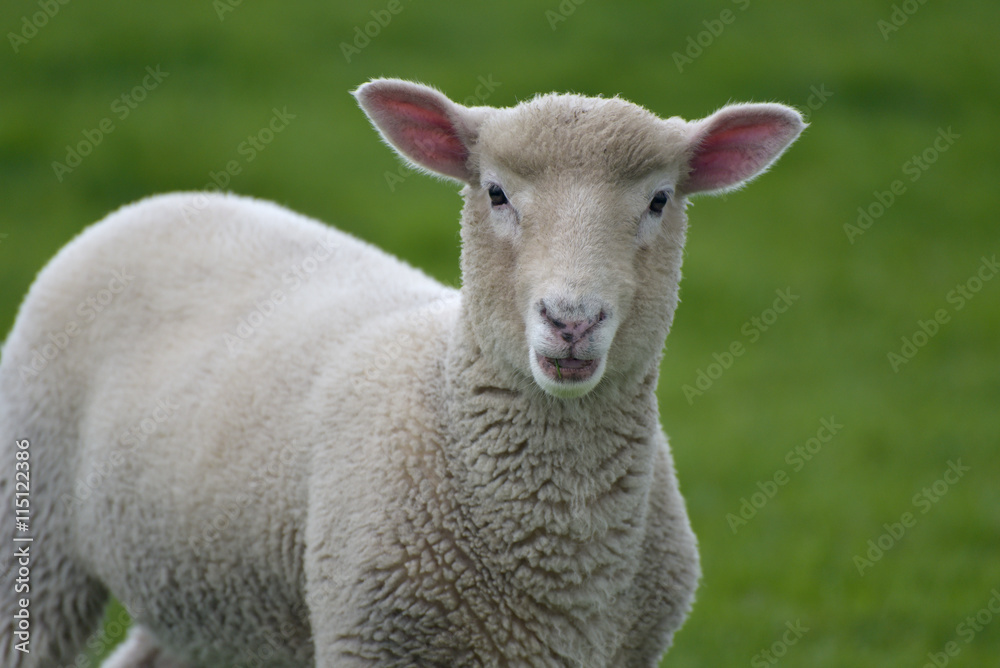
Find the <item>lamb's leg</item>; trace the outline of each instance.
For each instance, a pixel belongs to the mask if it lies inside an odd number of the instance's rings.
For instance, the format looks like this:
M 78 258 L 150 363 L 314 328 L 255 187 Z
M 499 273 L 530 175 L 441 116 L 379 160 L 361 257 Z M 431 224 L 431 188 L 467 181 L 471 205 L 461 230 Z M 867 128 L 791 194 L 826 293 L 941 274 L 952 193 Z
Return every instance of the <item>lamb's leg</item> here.
M 663 447 L 656 462 L 653 491 L 650 496 L 649 522 L 642 564 L 636 581 L 641 584 L 635 591 L 634 607 L 637 613 L 633 627 L 627 631 L 622 647 L 612 665 L 631 668 L 657 665 L 662 653 L 672 642 L 674 632 L 681 626 L 689 610 L 700 574 L 700 568 L 696 539 L 691 530 L 682 498 L 679 493 L 669 451 Z
M 47 668 L 70 665 L 89 636 L 99 625 L 108 596 L 103 585 L 92 578 L 77 560 L 66 528 L 68 521 L 65 504 L 58 499 L 61 489 L 58 478 L 60 450 L 52 445 L 67 436 L 56 431 L 35 427 L 27 418 L 14 418 L 7 387 L 0 387 L 0 542 L 0 665 L 4 668 Z M 28 513 L 15 513 L 15 508 L 25 508 Z
M 154 636 L 141 626 L 136 624 L 129 632 L 127 639 L 116 649 L 114 653 L 103 662 L 102 668 L 189 668 L 186 664 L 170 656 L 158 643 Z
M 88 637 L 99 624 L 108 594 L 100 584 L 91 579 L 74 564 L 58 557 L 55 541 L 38 540 L 44 536 L 36 534 L 34 543 L 15 544 L 14 550 L 24 549 L 24 545 L 30 545 L 30 593 L 17 593 L 16 584 L 20 569 L 19 558 L 5 555 L 0 560 L 0 616 L 0 666 L 7 668 L 46 668 L 70 665 Z M 11 535 L 6 523 L 0 522 L 3 538 Z M 25 624 L 17 616 L 24 612 L 29 615 Z M 30 600 L 30 607 L 21 607 L 21 599 Z M 6 510 L 12 506 L 4 502 L 4 515 L 14 515 Z M 30 652 L 23 651 L 17 646 L 23 642 L 22 647 Z M 49 548 L 48 552 L 40 550 L 41 546 Z M 31 635 L 19 635 L 22 631 Z

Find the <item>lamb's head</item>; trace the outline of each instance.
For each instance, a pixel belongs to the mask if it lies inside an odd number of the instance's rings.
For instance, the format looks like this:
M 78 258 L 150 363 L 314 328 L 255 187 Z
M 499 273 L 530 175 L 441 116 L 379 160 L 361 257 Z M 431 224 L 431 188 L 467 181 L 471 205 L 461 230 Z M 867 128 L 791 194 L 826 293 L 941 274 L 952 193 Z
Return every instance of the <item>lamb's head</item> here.
M 686 198 L 697 193 L 716 193 L 736 188 L 766 169 L 805 127 L 798 112 L 779 104 L 733 104 L 702 120 L 662 119 L 624 100 L 548 94 L 508 109 L 459 106 L 434 89 L 404 81 L 381 79 L 365 84 L 355 92 L 360 104 L 387 142 L 415 166 L 465 183 L 462 239 L 464 310 L 482 352 L 533 382 L 550 395 L 569 399 L 589 393 L 605 377 L 610 382 L 642 380 L 654 370 L 676 307 L 686 223 Z

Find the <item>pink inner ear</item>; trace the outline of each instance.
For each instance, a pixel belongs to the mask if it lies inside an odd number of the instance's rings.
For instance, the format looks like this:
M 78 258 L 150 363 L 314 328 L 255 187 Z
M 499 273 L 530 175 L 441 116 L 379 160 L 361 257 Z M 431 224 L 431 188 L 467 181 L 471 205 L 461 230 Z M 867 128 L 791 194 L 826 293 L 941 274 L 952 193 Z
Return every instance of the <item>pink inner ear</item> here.
M 705 138 L 691 162 L 691 172 L 687 183 L 689 191 L 716 190 L 735 185 L 751 176 L 764 167 L 770 160 L 766 146 L 774 139 L 775 131 L 774 126 L 765 124 L 732 128 L 713 133 Z
M 710 134 L 702 144 L 702 148 L 723 148 L 727 146 L 753 144 L 764 144 L 776 134 L 774 124 L 758 124 L 756 125 L 745 125 L 717 131 Z
M 692 170 L 687 181 L 687 189 L 693 192 L 723 188 L 729 184 L 741 181 L 740 175 L 745 171 L 745 161 L 742 155 L 736 150 L 717 150 L 700 153 L 690 162 Z
M 736 186 L 764 170 L 784 149 L 799 130 L 788 119 L 776 114 L 755 114 L 749 118 L 736 110 L 733 116 L 717 119 L 714 128 L 710 127 L 697 145 L 689 164 L 691 169 L 683 188 L 689 193 L 722 190 Z
M 381 102 L 383 118 L 391 119 L 386 129 L 391 139 L 407 155 L 416 162 L 433 170 L 459 177 L 464 171 L 464 166 L 469 154 L 466 147 L 457 135 L 454 125 L 442 111 L 418 105 L 405 100 L 383 98 Z
M 451 125 L 440 110 L 420 106 L 408 101 L 385 97 L 382 102 L 383 108 L 401 119 L 408 119 L 411 123 L 437 126 L 443 128 L 447 128 Z

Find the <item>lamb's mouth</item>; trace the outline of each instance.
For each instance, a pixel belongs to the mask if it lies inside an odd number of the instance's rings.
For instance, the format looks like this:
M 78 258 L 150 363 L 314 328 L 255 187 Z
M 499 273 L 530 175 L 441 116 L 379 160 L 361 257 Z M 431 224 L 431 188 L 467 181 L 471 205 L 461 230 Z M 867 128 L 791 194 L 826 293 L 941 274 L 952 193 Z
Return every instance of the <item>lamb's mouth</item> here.
M 560 382 L 586 381 L 592 377 L 599 367 L 599 359 L 580 359 L 572 357 L 560 358 L 554 358 L 546 357 L 536 352 L 536 359 L 540 368 L 545 375 L 551 379 Z

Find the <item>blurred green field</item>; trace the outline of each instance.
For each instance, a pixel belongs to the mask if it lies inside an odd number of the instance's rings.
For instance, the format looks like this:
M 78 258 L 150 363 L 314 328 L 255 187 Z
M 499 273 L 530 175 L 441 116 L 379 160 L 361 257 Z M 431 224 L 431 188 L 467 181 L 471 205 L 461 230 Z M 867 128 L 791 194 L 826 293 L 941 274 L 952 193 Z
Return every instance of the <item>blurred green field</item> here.
M 409 173 L 379 141 L 347 92 L 373 76 L 399 76 L 435 84 L 455 99 L 502 106 L 551 90 L 622 96 L 663 115 L 699 118 L 730 100 L 783 101 L 808 112 L 812 126 L 773 170 L 743 191 L 693 204 L 681 305 L 668 342 L 659 389 L 662 413 L 702 552 L 704 576 L 695 608 L 664 666 L 852 666 L 1000 666 L 1000 620 L 986 606 L 1000 607 L 1000 280 L 994 265 L 1000 253 L 1000 51 L 1000 6 L 989 0 L 805 3 L 734 0 L 658 2 L 438 3 L 358 3 L 67 3 L 47 17 L 40 3 L 10 0 L 0 10 L 0 259 L 0 332 L 6 332 L 35 273 L 81 229 L 120 205 L 155 192 L 204 188 L 233 162 L 239 169 L 225 188 L 288 205 L 376 243 L 450 284 L 458 284 L 458 195 L 455 186 Z M 122 637 L 122 610 L 111 608 L 106 639 L 95 639 L 84 666 Z M 287 126 L 258 150 L 243 143 L 266 126 L 276 110 L 288 116 Z M 793 296 L 785 313 L 772 311 L 778 290 Z M 367 41 L 358 37 L 375 17 L 385 18 Z M 735 341 L 744 354 L 726 356 Z

